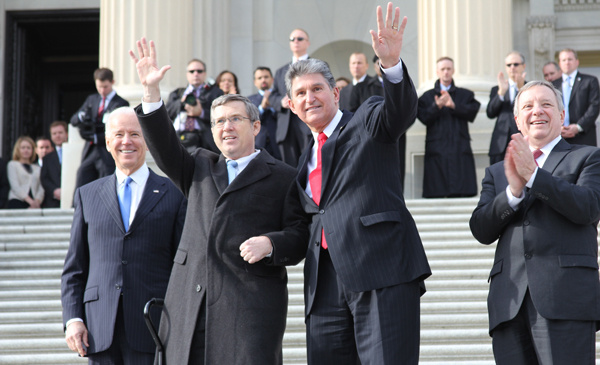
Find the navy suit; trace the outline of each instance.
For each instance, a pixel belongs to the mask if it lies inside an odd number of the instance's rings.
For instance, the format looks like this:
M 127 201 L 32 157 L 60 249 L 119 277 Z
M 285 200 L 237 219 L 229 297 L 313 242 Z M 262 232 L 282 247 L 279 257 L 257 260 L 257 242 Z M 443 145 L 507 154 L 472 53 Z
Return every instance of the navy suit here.
M 44 199 L 42 206 L 44 208 L 60 208 L 60 200 L 54 198 L 54 190 L 61 187 L 61 164 L 56 150 L 43 157 L 43 164 L 41 169 L 40 180 L 45 192 Z
M 399 361 L 414 363 L 418 360 L 419 327 L 418 323 L 419 285 L 431 272 L 414 220 L 405 205 L 400 182 L 398 139 L 415 120 L 417 108 L 417 96 L 408 72 L 404 67 L 404 78 L 398 85 L 385 81 L 384 99 L 380 97 L 371 97 L 355 113 L 345 112 L 336 129 L 322 147 L 322 176 L 321 199 L 318 206 L 305 191 L 308 173 L 307 163 L 313 153 L 309 145 L 300 158 L 297 184 L 304 210 L 312 215 L 311 236 L 305 262 L 305 302 L 307 321 L 307 334 L 309 344 L 329 330 L 327 325 L 313 327 L 315 310 L 322 311 L 322 301 L 331 301 L 329 290 L 319 290 L 323 279 L 330 284 L 325 275 L 336 276 L 339 285 L 360 296 L 376 291 L 413 283 L 413 297 L 398 297 L 397 291 L 377 308 L 362 308 L 363 311 L 382 314 L 382 319 L 391 312 L 400 313 L 408 318 L 399 328 L 397 323 L 383 323 L 371 317 L 365 324 L 355 315 L 356 339 L 350 337 L 341 341 L 355 342 L 361 357 L 369 358 L 376 363 Z M 385 336 L 389 333 L 402 338 L 402 355 L 405 346 L 409 348 L 410 357 L 391 360 L 385 357 L 378 362 L 372 342 L 378 335 Z M 314 356 L 309 345 L 309 363 L 347 363 L 335 354 L 327 358 L 330 351 Z M 324 275 L 320 261 L 324 258 L 331 261 L 334 271 Z M 322 228 L 325 234 L 328 250 L 320 249 Z M 336 317 L 319 316 L 330 323 Z
M 583 131 L 574 137 L 566 140 L 570 143 L 575 144 L 584 144 L 593 146 L 597 146 L 596 125 L 596 120 L 600 112 L 600 88 L 598 80 L 595 76 L 584 74 L 577 72 L 574 81 L 568 106 L 569 110 L 569 120 L 571 124 L 577 124 L 583 128 Z M 553 86 L 562 92 L 562 78 L 553 81 Z
M 83 318 L 89 332 L 89 342 L 88 355 L 107 350 L 112 345 L 119 301 L 122 300 L 123 325 L 127 341 L 133 350 L 154 354 L 155 345 L 144 322 L 143 309 L 146 302 L 152 298 L 164 298 L 174 258 L 179 242 L 185 217 L 186 201 L 181 193 L 167 178 L 161 177 L 150 171 L 144 192 L 129 230 L 125 232 L 116 191 L 116 174 L 95 181 L 76 190 L 74 201 L 75 212 L 71 232 L 71 238 L 62 276 L 63 325 L 72 318 Z M 153 320 L 158 323 L 158 313 Z
M 259 133 L 255 138 L 255 148 L 263 148 L 274 157 L 281 160 L 281 155 L 276 142 L 277 120 L 277 116 L 275 111 L 272 107 L 264 110 L 260 115 L 261 129 Z M 248 98 L 255 106 L 259 107 L 262 102 L 263 96 L 259 93 L 248 96 Z

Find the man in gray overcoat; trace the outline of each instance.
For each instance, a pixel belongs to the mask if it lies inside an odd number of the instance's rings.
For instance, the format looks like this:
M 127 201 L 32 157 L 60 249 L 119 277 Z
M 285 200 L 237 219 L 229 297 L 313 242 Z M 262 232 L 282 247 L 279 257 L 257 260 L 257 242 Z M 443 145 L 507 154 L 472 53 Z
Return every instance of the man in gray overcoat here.
M 221 155 L 202 149 L 189 154 L 178 140 L 160 96 L 159 84 L 170 66 L 158 67 L 154 44 L 143 39 L 137 43 L 139 58 L 131 51 L 144 91 L 142 103 L 136 110 L 150 151 L 158 165 L 183 192 L 189 201 L 185 225 L 167 291 L 159 335 L 165 346 L 166 364 L 282 364 L 282 341 L 287 315 L 287 275 L 284 265 L 294 265 L 304 258 L 308 239 L 307 220 L 300 205 L 297 190 L 294 185 L 295 169 L 269 155 L 265 150 L 255 150 L 254 139 L 261 127 L 258 109 L 246 98 L 239 95 L 226 95 L 214 100 L 211 109 L 211 132 Z

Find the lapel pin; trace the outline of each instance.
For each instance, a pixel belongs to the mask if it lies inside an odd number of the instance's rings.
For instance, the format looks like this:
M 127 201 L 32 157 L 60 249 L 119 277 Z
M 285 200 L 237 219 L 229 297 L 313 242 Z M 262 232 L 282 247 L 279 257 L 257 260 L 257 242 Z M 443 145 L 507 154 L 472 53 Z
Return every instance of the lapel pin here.
M 159 190 L 153 190 L 153 193 L 159 193 Z

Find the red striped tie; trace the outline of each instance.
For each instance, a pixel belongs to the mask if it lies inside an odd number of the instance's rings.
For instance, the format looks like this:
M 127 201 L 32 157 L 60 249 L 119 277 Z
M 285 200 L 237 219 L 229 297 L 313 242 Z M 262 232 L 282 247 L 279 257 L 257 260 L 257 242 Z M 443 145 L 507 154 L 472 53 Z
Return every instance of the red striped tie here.
M 322 175 L 321 154 L 321 150 L 323 145 L 326 141 L 328 137 L 322 132 L 318 136 L 317 163 L 316 167 L 309 175 L 309 182 L 311 189 L 313 199 L 317 205 L 319 205 L 321 196 Z M 328 247 L 325 239 L 324 230 L 322 230 L 322 236 L 321 245 L 325 250 Z
M 537 149 L 533 151 L 533 155 L 535 163 L 539 166 L 537 162 L 537 159 L 544 153 L 541 150 Z

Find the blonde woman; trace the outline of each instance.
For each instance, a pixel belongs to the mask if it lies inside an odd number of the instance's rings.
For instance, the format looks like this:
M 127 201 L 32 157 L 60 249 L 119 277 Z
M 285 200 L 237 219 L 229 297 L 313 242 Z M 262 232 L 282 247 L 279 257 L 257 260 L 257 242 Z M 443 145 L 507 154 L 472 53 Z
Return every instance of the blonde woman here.
M 44 197 L 44 191 L 40 181 L 40 166 L 34 163 L 36 159 L 35 146 L 35 142 L 29 137 L 23 136 L 18 138 L 13 149 L 13 159 L 7 165 L 7 174 L 10 186 L 7 208 L 12 209 L 40 208 Z

